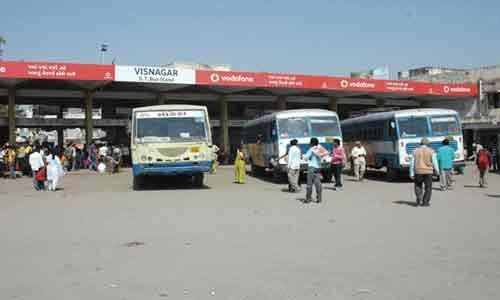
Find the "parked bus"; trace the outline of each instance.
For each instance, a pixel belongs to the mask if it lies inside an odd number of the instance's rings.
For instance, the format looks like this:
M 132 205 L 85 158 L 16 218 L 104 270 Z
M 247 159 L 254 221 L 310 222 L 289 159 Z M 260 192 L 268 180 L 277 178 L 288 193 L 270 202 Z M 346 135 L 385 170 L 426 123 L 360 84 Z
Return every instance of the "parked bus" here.
M 361 141 L 367 152 L 367 166 L 378 169 L 386 167 L 388 180 L 394 179 L 402 170 L 408 170 L 413 152 L 419 145 L 422 138 L 427 137 L 430 141 L 429 146 L 436 151 L 442 145 L 442 141 L 447 137 L 452 138 L 449 145 L 455 149 L 454 167 L 464 166 L 463 139 L 459 115 L 456 111 L 443 109 L 412 109 L 377 113 L 345 120 L 340 123 L 344 137 L 344 142 L 347 153 L 350 153 L 355 141 Z
M 137 108 L 133 109 L 131 137 L 131 149 L 133 173 L 133 186 L 135 190 L 140 189 L 146 177 L 152 175 L 181 175 L 191 177 L 195 185 L 201 187 L 204 180 L 204 173 L 210 171 L 215 159 L 211 137 L 209 118 L 206 107 L 202 106 L 180 105 L 160 105 Z
M 337 114 L 331 111 L 318 109 L 301 109 L 299 110 L 289 110 L 277 112 L 267 115 L 261 117 L 246 123 L 243 130 L 243 142 L 245 151 L 253 172 L 258 173 L 264 170 L 272 170 L 274 175 L 279 179 L 286 170 L 286 159 L 278 159 L 285 155 L 292 139 L 297 139 L 300 148 L 303 154 L 308 150 L 311 137 L 317 137 L 321 145 L 329 151 L 333 149 L 333 139 L 343 140 L 340 128 L 340 123 Z M 305 171 L 307 168 L 307 164 L 304 160 L 301 166 L 301 170 Z M 331 179 L 331 175 L 329 171 L 323 173 L 327 180 Z M 325 164 L 325 169 L 329 168 L 328 164 Z

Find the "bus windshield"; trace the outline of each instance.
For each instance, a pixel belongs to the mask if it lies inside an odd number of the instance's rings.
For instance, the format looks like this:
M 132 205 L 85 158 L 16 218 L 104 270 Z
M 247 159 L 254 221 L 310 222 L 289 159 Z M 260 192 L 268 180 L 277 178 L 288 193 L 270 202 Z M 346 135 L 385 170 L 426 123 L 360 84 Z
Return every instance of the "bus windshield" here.
M 436 136 L 456 135 L 460 134 L 460 131 L 459 126 L 457 120 L 455 116 L 434 116 L 432 117 L 431 118 L 431 124 L 432 134 Z
M 292 138 L 307 137 L 309 136 L 309 132 L 306 118 L 302 117 L 296 117 L 298 118 L 279 119 L 278 122 L 280 138 Z
M 397 118 L 399 129 L 400 137 L 404 138 L 419 137 L 424 137 L 429 135 L 429 131 L 426 117 L 412 117 L 404 118 Z
M 139 112 L 136 116 L 136 123 L 135 138 L 142 142 L 165 142 L 174 141 L 181 142 L 186 141 L 203 140 L 207 140 L 207 133 L 204 112 L 202 111 L 189 111 L 185 112 L 167 111 L 161 112 Z
M 337 117 L 310 117 L 311 131 L 311 136 L 325 137 L 329 137 L 340 136 L 340 129 Z

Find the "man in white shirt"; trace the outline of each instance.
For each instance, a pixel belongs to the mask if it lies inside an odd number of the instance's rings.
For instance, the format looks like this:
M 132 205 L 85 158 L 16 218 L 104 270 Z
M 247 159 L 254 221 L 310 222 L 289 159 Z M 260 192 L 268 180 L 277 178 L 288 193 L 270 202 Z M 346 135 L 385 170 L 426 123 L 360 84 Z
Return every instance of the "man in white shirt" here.
M 363 180 L 364 175 L 366 168 L 366 156 L 367 154 L 365 149 L 362 145 L 360 141 L 356 141 L 355 146 L 352 150 L 351 152 L 351 156 L 353 160 L 354 170 L 354 174 L 357 181 L 359 181 Z
M 41 153 L 39 152 L 41 151 L 39 146 L 38 145 L 30 155 L 29 158 L 29 163 L 31 168 L 33 172 L 33 181 L 34 187 L 36 190 L 40 190 L 41 186 L 39 186 L 37 181 L 36 178 L 36 173 L 45 166 L 43 158 Z
M 300 174 L 301 154 L 301 149 L 297 146 L 298 142 L 295 138 L 290 143 L 290 147 L 287 154 L 284 156 L 287 156 L 287 169 L 289 185 L 289 191 L 295 193 L 300 191 L 299 178 Z

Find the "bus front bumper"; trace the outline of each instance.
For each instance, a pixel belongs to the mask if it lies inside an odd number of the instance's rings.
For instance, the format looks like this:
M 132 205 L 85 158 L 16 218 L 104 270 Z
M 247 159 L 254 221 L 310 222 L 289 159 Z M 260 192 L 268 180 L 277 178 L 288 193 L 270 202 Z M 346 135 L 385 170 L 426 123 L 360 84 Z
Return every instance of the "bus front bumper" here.
M 197 162 L 185 162 L 163 163 L 157 163 L 133 164 L 132 168 L 134 176 L 151 175 L 188 175 L 200 173 L 209 172 L 211 169 L 213 162 L 211 161 L 201 161 Z

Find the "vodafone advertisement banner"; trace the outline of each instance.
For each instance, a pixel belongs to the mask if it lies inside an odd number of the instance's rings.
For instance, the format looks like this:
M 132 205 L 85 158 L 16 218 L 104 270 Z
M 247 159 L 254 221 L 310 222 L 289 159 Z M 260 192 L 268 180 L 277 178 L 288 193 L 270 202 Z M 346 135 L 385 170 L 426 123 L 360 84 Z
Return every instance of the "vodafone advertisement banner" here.
M 367 92 L 405 94 L 414 95 L 432 95 L 455 96 L 477 96 L 477 86 L 474 84 L 445 84 L 421 82 L 401 81 L 381 80 L 320 76 L 276 74 L 269 73 L 218 71 L 214 71 L 196 70 L 196 84 L 203 85 L 273 88 L 309 89 L 314 90 L 332 90 L 352 92 Z
M 165 67 L 130 66 L 125 66 L 117 65 L 115 68 L 115 81 L 126 82 L 156 83 L 186 84 L 195 84 L 195 71 L 192 69 L 175 68 Z
M 10 78 L 14 79 L 18 78 L 35 79 L 49 79 L 72 80 L 110 81 L 114 80 L 114 65 L 83 64 L 48 62 L 30 62 L 0 61 L 0 78 Z

